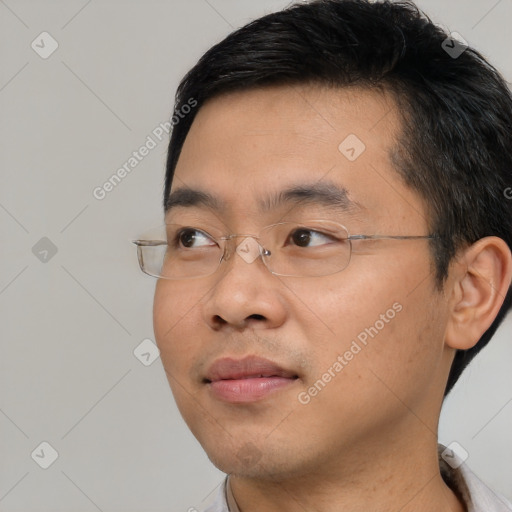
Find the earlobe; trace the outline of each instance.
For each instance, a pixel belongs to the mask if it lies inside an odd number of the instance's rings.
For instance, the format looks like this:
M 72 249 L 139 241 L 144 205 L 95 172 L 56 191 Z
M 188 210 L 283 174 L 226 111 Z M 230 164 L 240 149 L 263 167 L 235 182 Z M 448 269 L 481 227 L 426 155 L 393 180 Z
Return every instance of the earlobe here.
M 463 251 L 454 264 L 452 270 L 454 276 L 451 282 L 451 289 L 450 314 L 446 328 L 445 343 L 450 348 L 462 350 L 467 350 L 474 346 L 496 318 L 511 285 L 512 275 L 512 256 L 509 248 L 505 241 L 497 237 L 486 237 L 479 240 Z

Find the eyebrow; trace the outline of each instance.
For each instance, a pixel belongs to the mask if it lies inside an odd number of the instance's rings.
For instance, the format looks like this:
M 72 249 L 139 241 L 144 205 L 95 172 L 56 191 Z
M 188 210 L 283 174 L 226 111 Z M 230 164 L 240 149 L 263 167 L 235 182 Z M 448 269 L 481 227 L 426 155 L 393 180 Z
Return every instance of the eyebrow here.
M 258 205 L 262 213 L 290 204 L 296 205 L 313 204 L 333 208 L 344 213 L 350 213 L 365 209 L 360 203 L 349 198 L 348 189 L 326 180 L 317 183 L 296 185 L 259 200 Z M 187 187 L 181 187 L 171 193 L 165 203 L 165 214 L 178 207 L 201 207 L 216 211 L 222 211 L 226 209 L 226 204 L 211 194 L 204 191 Z

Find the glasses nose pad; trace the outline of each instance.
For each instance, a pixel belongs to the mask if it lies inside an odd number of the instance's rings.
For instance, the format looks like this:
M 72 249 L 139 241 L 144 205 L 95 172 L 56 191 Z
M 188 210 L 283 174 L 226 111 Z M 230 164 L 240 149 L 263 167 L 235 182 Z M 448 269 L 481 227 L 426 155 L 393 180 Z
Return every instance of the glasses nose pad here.
M 224 241 L 224 245 L 222 253 L 220 260 L 220 262 L 225 261 L 225 262 L 229 262 L 232 257 L 233 252 L 233 239 L 229 239 Z

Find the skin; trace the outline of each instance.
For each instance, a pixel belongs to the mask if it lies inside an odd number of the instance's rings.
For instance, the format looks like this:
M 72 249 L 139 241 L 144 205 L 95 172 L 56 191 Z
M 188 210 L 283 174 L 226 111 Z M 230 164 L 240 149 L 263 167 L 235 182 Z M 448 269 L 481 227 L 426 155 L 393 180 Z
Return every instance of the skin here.
M 210 276 L 189 280 L 157 280 L 154 301 L 154 331 L 165 370 L 181 415 L 214 464 L 229 475 L 234 495 L 241 512 L 309 510 L 322 511 L 464 511 L 464 507 L 440 477 L 437 456 L 437 426 L 446 382 L 455 348 L 467 348 L 476 342 L 497 314 L 511 278 L 511 254 L 502 240 L 490 237 L 461 252 L 450 267 L 450 273 L 442 290 L 437 289 L 427 240 L 354 241 L 351 262 L 342 272 L 324 277 L 306 278 L 273 276 L 259 259 L 249 264 L 235 254 Z M 352 89 L 335 90 L 311 86 L 281 86 L 234 93 L 213 99 L 200 109 L 187 137 L 176 170 L 172 191 L 185 186 L 205 190 L 224 202 L 224 208 L 216 211 L 202 207 L 179 207 L 170 211 L 166 220 L 190 223 L 208 221 L 227 233 L 258 234 L 263 227 L 286 218 L 325 218 L 345 224 L 351 234 L 428 235 L 429 231 L 424 201 L 401 182 L 389 158 L 401 127 L 394 102 L 385 93 Z M 220 357 L 240 358 L 250 354 L 265 357 L 296 373 L 299 378 L 291 385 L 261 401 L 248 404 L 230 404 L 214 398 L 202 380 L 208 366 Z M 258 200 L 293 185 L 328 181 L 343 187 L 360 207 L 344 213 L 317 204 L 285 205 L 262 213 Z M 348 350 L 358 334 L 374 324 L 396 302 L 403 308 L 307 405 L 299 402 L 297 395 L 308 390 Z M 352 163 L 337 148 L 349 134 L 354 134 L 366 144 L 366 150 Z

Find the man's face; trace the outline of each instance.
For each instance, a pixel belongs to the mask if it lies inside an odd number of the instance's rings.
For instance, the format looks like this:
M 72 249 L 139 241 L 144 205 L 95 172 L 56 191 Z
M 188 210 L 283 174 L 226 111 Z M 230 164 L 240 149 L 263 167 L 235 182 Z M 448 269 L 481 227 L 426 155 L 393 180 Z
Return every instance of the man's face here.
M 343 271 L 324 277 L 287 277 L 272 275 L 259 258 L 249 264 L 235 252 L 213 275 L 187 280 L 158 280 L 154 300 L 154 330 L 167 376 L 181 414 L 213 462 L 224 472 L 250 476 L 282 477 L 327 470 L 343 461 L 371 460 L 371 453 L 379 454 L 426 439 L 434 440 L 445 381 L 452 355 L 442 344 L 447 318 L 446 299 L 436 290 L 427 240 L 354 240 L 350 263 Z M 204 105 L 196 116 L 179 158 L 171 193 L 186 186 L 212 195 L 223 207 L 215 210 L 203 205 L 173 207 L 165 221 L 255 236 L 266 226 L 288 220 L 324 219 L 346 225 L 350 234 L 429 235 L 424 203 L 399 180 L 389 157 L 400 128 L 395 103 L 380 93 L 357 90 L 329 90 L 311 87 L 274 87 L 225 95 Z M 352 205 L 345 209 L 314 198 L 285 201 L 277 205 L 268 199 L 294 187 L 344 189 Z M 258 368 L 248 356 L 267 359 L 283 370 L 280 379 L 273 376 L 257 381 Z M 223 359 L 231 378 L 209 369 L 213 363 Z M 252 372 L 251 384 L 239 383 Z

